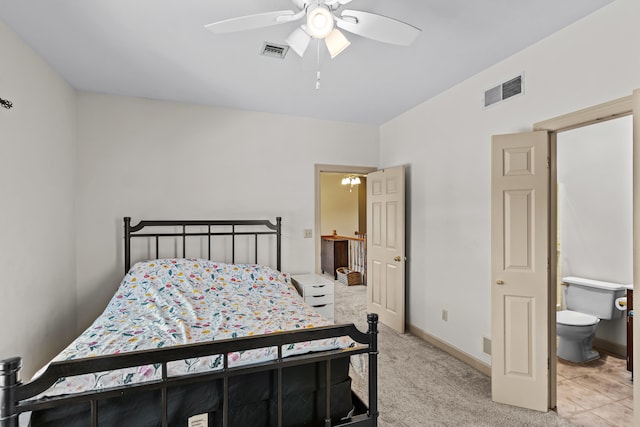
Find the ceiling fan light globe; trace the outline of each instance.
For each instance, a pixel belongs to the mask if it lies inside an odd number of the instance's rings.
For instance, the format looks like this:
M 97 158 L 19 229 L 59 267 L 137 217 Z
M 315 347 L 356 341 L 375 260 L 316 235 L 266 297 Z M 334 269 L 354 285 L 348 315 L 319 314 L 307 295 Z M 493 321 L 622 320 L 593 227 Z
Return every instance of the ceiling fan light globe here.
M 313 24 L 312 26 L 316 29 L 317 29 L 321 30 L 325 28 L 327 24 L 327 20 L 325 16 L 322 14 L 318 13 L 313 15 Z
M 311 37 L 305 32 L 303 28 L 298 27 L 288 36 L 285 42 L 298 56 L 303 57 L 304 54 L 309 44 Z
M 327 35 L 325 39 L 325 43 L 328 50 L 332 59 L 334 58 L 347 48 L 350 44 L 350 43 L 341 31 L 336 28 Z
M 324 38 L 334 29 L 334 18 L 332 13 L 325 4 L 320 5 L 315 5 L 315 7 L 310 6 L 307 13 L 307 30 L 311 36 L 319 39 Z

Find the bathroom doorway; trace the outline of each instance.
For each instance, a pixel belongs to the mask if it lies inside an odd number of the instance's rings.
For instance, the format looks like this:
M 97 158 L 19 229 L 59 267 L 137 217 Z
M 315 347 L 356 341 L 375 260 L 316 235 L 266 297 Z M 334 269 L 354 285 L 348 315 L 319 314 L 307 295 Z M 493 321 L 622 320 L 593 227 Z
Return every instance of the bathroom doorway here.
M 492 399 L 497 402 L 544 411 L 557 408 L 556 313 L 556 227 L 556 197 L 550 197 L 550 190 L 556 188 L 556 145 L 558 133 L 627 116 L 633 117 L 633 220 L 633 257 L 634 283 L 640 283 L 640 89 L 636 89 L 632 95 L 533 124 L 533 131 L 506 135 L 495 135 L 492 139 L 492 156 L 498 160 L 492 163 L 492 234 L 501 238 L 492 240 L 492 283 L 491 296 L 496 308 L 492 309 L 492 334 L 501 337 L 507 333 L 523 345 L 506 347 L 503 342 L 493 339 L 492 382 Z M 519 323 L 509 322 L 504 310 L 506 300 L 502 299 L 505 281 L 498 273 L 506 272 L 501 263 L 506 255 L 504 242 L 505 214 L 512 215 L 517 226 L 509 236 L 513 241 L 508 242 L 515 255 L 538 254 L 535 258 L 521 258 L 522 263 L 532 259 L 538 263 L 536 270 L 546 270 L 547 274 L 531 283 L 518 280 L 524 299 L 510 298 L 507 302 L 515 304 L 521 302 L 539 302 L 534 308 L 542 306 L 547 308 L 518 317 Z M 518 211 L 501 209 L 505 190 L 493 185 L 494 177 L 504 176 L 505 161 L 511 162 L 508 171 L 528 176 L 530 182 L 546 175 L 543 184 L 529 184 L 531 190 L 542 189 L 528 197 L 519 197 Z M 507 368 L 506 360 L 517 362 L 528 359 L 528 363 L 519 365 L 520 371 L 511 373 Z M 640 426 L 640 400 L 635 398 L 633 414 L 635 424 Z M 530 386 L 524 401 L 520 391 L 530 385 L 535 380 L 543 385 L 534 389 Z M 640 329 L 636 327 L 632 334 L 634 343 L 640 342 Z M 640 352 L 633 352 L 634 365 L 640 366 Z M 640 395 L 640 382 L 635 380 L 632 393 Z M 535 204 L 528 201 L 539 193 L 545 194 Z M 508 377 L 509 382 L 499 383 L 501 377 Z M 515 188 L 514 197 L 524 192 Z M 536 233 L 527 232 L 531 227 L 535 227 Z M 528 336 L 527 340 L 517 340 L 522 336 Z
M 633 284 L 633 117 L 628 116 L 556 133 L 557 219 L 556 298 L 558 311 L 566 308 L 561 277 L 574 276 L 622 284 Z M 627 370 L 627 327 L 627 313 L 621 305 L 619 318 L 599 321 L 593 343 L 600 356 L 598 360 L 582 363 L 574 363 L 557 359 L 557 413 L 579 425 L 633 425 L 633 387 L 631 372 Z

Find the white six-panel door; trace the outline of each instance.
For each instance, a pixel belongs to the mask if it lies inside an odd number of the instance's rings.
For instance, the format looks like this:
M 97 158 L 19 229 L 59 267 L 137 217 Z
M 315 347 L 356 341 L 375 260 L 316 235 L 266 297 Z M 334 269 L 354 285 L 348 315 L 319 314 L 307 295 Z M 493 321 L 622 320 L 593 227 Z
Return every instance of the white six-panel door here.
M 403 334 L 405 326 L 405 174 L 403 165 L 374 172 L 367 174 L 367 310 L 371 313 L 377 313 L 381 322 Z
M 491 248 L 492 270 L 491 274 L 492 330 L 492 399 L 498 402 L 547 412 L 549 406 L 548 329 L 548 225 L 549 176 L 548 165 L 548 135 L 546 131 L 519 134 L 494 136 L 492 143 L 492 237 Z

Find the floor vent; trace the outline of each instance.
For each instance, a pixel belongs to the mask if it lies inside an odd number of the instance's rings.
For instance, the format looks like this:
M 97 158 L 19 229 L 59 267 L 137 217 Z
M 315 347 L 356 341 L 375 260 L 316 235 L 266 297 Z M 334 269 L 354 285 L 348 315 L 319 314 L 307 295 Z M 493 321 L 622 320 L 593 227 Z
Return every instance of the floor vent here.
M 492 349 L 491 345 L 491 341 L 489 338 L 485 337 L 483 337 L 483 352 L 486 354 L 491 355 L 491 349 Z
M 486 107 L 523 93 L 523 76 L 520 75 L 486 91 L 484 95 L 484 106 Z
M 265 42 L 262 47 L 261 55 L 275 58 L 284 59 L 289 49 L 289 47 L 285 45 L 279 45 L 272 43 Z

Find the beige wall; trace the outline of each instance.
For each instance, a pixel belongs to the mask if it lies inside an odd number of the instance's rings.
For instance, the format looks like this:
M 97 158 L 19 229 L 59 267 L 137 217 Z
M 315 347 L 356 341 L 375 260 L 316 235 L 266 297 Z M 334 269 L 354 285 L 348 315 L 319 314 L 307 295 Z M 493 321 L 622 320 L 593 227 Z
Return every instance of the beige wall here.
M 338 235 L 355 237 L 355 231 L 358 230 L 359 214 L 359 192 L 360 186 L 353 187 L 342 185 L 341 181 L 345 174 L 339 173 L 330 173 L 326 172 L 321 174 L 321 235 L 331 235 L 335 229 Z
M 11 110 L 0 108 L 0 148 L 1 152 L 0 181 L 0 298 L 2 305 L 0 312 L 1 337 L 0 342 L 0 358 L 24 356 L 23 378 L 28 379 L 34 371 L 60 351 L 75 335 L 76 317 L 75 238 L 74 189 L 76 160 L 75 117 L 75 91 L 0 20 L 0 96 L 13 102 L 14 106 Z
M 79 173 L 78 178 L 78 277 L 79 327 L 84 328 L 101 311 L 116 288 L 123 274 L 122 247 L 122 216 L 131 216 L 134 222 L 144 218 L 283 218 L 283 270 L 291 273 L 314 272 L 314 239 L 304 239 L 304 229 L 314 229 L 314 184 L 315 164 L 378 165 L 378 128 L 373 126 L 302 118 L 87 93 L 80 93 L 78 100 Z

